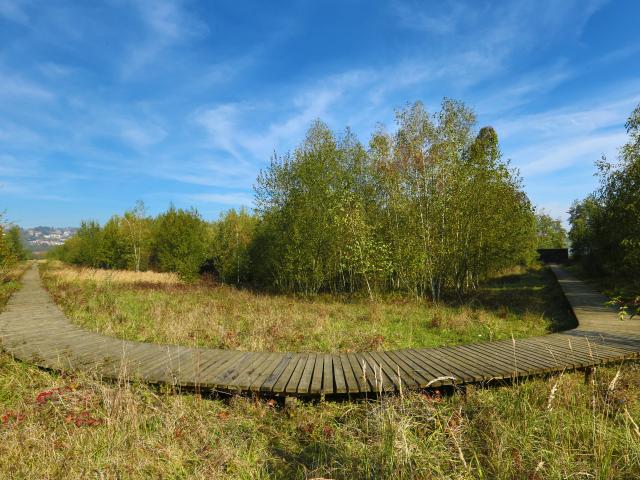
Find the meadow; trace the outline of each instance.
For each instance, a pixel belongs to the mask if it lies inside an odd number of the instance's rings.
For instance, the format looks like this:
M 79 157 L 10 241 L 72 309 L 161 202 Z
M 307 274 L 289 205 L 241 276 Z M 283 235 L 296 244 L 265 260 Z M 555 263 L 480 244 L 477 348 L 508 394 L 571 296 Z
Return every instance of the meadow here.
M 573 322 L 552 275 L 542 268 L 517 269 L 496 278 L 472 296 L 436 304 L 425 299 L 402 296 L 381 295 L 372 302 L 366 295 L 325 294 L 311 295 L 271 295 L 207 281 L 186 283 L 173 274 L 148 272 L 110 271 L 67 266 L 58 262 L 49 262 L 40 267 L 45 285 L 73 322 L 88 329 L 116 337 L 149 342 L 247 350 L 328 352 L 440 346 L 516 337 L 539 335 L 551 330 L 569 328 Z
M 69 375 L 41 370 L 0 353 L 0 473 L 7 478 L 451 478 L 637 478 L 640 474 L 640 431 L 636 420 L 640 415 L 640 367 L 634 362 L 598 369 L 593 384 L 585 384 L 582 373 L 565 372 L 550 377 L 524 380 L 508 386 L 480 387 L 463 392 L 426 391 L 339 402 L 298 401 L 292 409 L 271 398 L 197 394 L 127 382 L 104 382 L 87 374 Z M 182 335 L 164 327 L 151 338 L 147 327 L 125 325 L 131 321 L 154 322 L 148 302 L 157 300 L 171 320 L 205 311 L 216 312 L 216 308 L 194 307 L 209 294 L 213 305 L 224 300 L 237 315 L 227 321 L 241 325 L 258 312 L 271 312 L 271 321 L 287 317 L 295 326 L 326 311 L 327 322 L 346 314 L 354 321 L 351 336 L 363 328 L 355 321 L 372 308 L 368 299 L 324 297 L 264 297 L 252 293 L 208 284 L 184 284 L 174 278 L 147 273 L 145 280 L 133 281 L 131 273 L 121 276 L 52 265 L 42 270 L 48 286 L 69 315 L 86 326 L 126 337 L 191 343 L 206 342 L 191 335 L 197 324 L 184 322 Z M 554 287 L 544 269 L 498 278 L 476 297 L 460 305 L 430 305 L 417 301 L 379 300 L 377 327 L 394 324 L 394 315 L 414 312 L 415 320 L 439 315 L 439 328 L 458 333 L 438 337 L 429 321 L 422 332 L 384 339 L 379 347 L 408 344 L 430 337 L 433 344 L 474 341 L 473 312 L 497 323 L 493 335 L 501 335 L 517 325 L 519 315 L 529 316 L 528 327 L 520 326 L 520 335 L 537 334 L 562 320 L 562 305 L 545 297 Z M 259 345 L 274 348 L 313 348 L 324 344 L 317 338 L 286 337 L 275 340 L 264 338 Z M 110 305 L 110 314 L 123 313 L 108 331 L 104 317 L 90 326 L 91 314 Z M 251 348 L 249 336 L 266 333 L 238 328 L 237 347 Z M 18 270 L 1 288 L 2 302 L 17 288 Z M 208 315 L 207 322 L 220 322 L 226 311 Z M 341 348 L 359 348 L 358 339 L 341 344 Z M 206 340 L 211 346 L 220 340 L 213 337 Z

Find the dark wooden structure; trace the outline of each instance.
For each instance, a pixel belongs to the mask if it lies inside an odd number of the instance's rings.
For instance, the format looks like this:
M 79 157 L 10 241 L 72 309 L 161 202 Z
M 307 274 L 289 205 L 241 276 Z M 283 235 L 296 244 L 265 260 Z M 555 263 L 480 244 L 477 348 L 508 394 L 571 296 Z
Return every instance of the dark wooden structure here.
M 551 249 L 539 249 L 537 250 L 539 258 L 542 262 L 547 263 L 567 263 L 569 259 L 569 252 L 567 248 L 555 248 Z
M 553 269 L 580 325 L 572 330 L 538 337 L 437 348 L 421 348 L 353 353 L 282 353 L 194 348 L 119 340 L 83 329 L 71 323 L 42 287 L 35 265 L 25 273 L 22 289 L 12 296 L 0 318 L 0 342 L 3 349 L 18 359 L 51 369 L 89 371 L 110 379 L 128 379 L 231 392 L 262 392 L 273 395 L 294 396 L 322 396 L 393 391 L 517 378 L 550 372 L 588 368 L 599 364 L 638 356 L 640 349 L 640 321 L 619 321 L 616 311 L 604 305 L 604 298 L 554 264 Z

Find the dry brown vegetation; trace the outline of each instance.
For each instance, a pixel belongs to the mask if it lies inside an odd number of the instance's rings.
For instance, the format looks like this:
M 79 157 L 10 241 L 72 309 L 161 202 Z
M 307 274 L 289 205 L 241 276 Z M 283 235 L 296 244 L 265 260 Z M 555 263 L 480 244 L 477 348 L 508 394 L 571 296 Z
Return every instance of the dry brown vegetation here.
M 164 273 L 149 271 L 144 271 L 137 272 L 128 270 L 104 269 L 98 269 L 82 267 L 73 268 L 65 266 L 60 261 L 50 261 L 52 268 L 56 268 L 56 274 L 62 282 L 78 282 L 89 281 L 98 284 L 109 284 L 146 286 L 174 286 L 183 285 L 184 283 L 176 273 Z

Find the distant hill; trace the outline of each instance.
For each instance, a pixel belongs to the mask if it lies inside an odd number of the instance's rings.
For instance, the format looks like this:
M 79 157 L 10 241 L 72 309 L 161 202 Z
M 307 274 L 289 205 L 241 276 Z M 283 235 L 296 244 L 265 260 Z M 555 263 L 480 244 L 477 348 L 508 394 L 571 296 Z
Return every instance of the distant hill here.
M 76 233 L 78 229 L 74 227 L 59 227 L 39 226 L 33 228 L 21 229 L 22 237 L 26 246 L 33 252 L 42 252 L 47 251 L 53 247 L 62 244 Z

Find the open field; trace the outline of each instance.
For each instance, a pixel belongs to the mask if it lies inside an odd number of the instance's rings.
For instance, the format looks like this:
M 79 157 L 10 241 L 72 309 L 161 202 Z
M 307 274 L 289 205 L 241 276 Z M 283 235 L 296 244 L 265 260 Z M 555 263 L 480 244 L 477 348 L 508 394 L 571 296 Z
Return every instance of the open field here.
M 292 410 L 273 400 L 238 396 L 209 397 L 121 381 L 108 384 L 86 374 L 62 375 L 44 371 L 0 354 L 0 476 L 15 478 L 359 478 L 532 478 L 638 478 L 640 471 L 640 366 L 636 361 L 597 370 L 594 383 L 585 385 L 582 373 L 569 373 L 518 382 L 511 386 L 472 389 L 465 393 L 419 392 L 348 402 L 299 402 Z M 504 278 L 482 292 L 487 316 L 493 311 L 499 320 L 509 305 L 505 321 L 518 322 L 518 312 L 529 310 L 532 316 L 540 290 L 554 285 L 535 287 L 545 274 L 542 270 L 515 278 Z M 221 287 L 174 285 L 171 290 L 157 287 L 132 288 L 134 294 L 168 296 L 182 288 L 183 296 L 214 294 Z M 87 301 L 107 290 L 115 300 L 127 289 L 112 282 L 71 281 Z M 472 312 L 471 307 L 436 307 L 418 304 L 423 313 L 430 311 Z M 304 304 L 326 309 L 339 302 L 303 299 Z M 343 307 L 364 308 L 367 302 L 355 300 Z M 3 284 L 3 291 L 13 291 L 18 284 Z M 272 300 L 293 303 L 298 299 L 278 297 Z M 521 296 L 531 288 L 536 294 Z M 236 291 L 235 295 L 255 295 Z
M 572 321 L 553 277 L 543 268 L 501 276 L 465 302 L 435 305 L 423 300 L 384 296 L 372 302 L 365 298 L 329 295 L 306 297 L 267 295 L 222 285 L 204 283 L 188 284 L 166 274 L 93 271 L 48 263 L 41 268 L 45 285 L 72 321 L 88 329 L 121 338 L 160 343 L 270 351 L 346 351 L 438 346 L 507 338 L 540 335 L 552 329 L 568 328 Z

